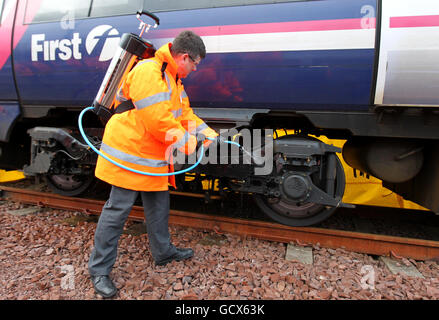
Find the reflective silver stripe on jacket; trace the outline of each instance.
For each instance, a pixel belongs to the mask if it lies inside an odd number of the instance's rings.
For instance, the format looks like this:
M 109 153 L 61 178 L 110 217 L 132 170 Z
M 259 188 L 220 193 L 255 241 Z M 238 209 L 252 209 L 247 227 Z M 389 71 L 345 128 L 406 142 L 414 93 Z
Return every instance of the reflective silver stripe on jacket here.
M 171 110 L 171 111 L 173 114 L 175 118 L 177 118 L 182 115 L 183 111 L 181 107 L 180 109 L 176 110 Z
M 181 99 L 188 98 L 187 94 L 184 89 L 181 94 Z
M 157 64 L 158 64 L 157 62 L 153 60 L 147 59 L 148 60 L 143 60 L 137 63 L 135 67 L 142 65 L 149 62 L 153 62 Z
M 165 71 L 165 76 L 167 83 L 168 88 L 169 92 L 161 92 L 145 98 L 140 100 L 136 102 L 134 102 L 136 109 L 140 110 L 160 102 L 171 101 L 171 96 L 172 92 L 170 82 L 168 76 Z M 157 64 L 157 62 L 153 60 L 144 60 L 136 65 L 136 67 L 139 65 L 149 62 L 153 62 Z
M 164 160 L 159 160 L 153 159 L 143 158 L 126 153 L 122 151 L 118 150 L 103 143 L 101 145 L 101 150 L 110 155 L 118 159 L 129 163 L 151 167 L 163 167 L 168 166 L 168 162 Z
M 208 127 L 203 121 L 203 123 L 196 128 L 196 129 L 191 131 L 190 133 L 193 135 L 194 135 L 208 128 Z
M 125 97 L 122 90 L 123 86 L 123 84 L 118 91 L 116 97 L 116 98 L 119 102 L 123 102 L 128 101 L 128 98 Z
M 147 97 L 136 102 L 134 104 L 138 110 L 145 108 L 160 102 L 170 101 L 171 100 L 171 96 L 170 92 L 161 92 L 148 97 Z
M 172 92 L 171 87 L 170 81 L 168 76 L 166 72 L 165 73 L 164 72 L 165 76 L 166 79 L 169 92 Z
M 118 91 L 116 95 L 116 97 L 117 101 L 122 102 L 128 101 L 129 100 L 125 95 L 124 97 L 123 91 L 122 89 L 125 83 L 124 82 Z M 153 62 L 156 64 L 158 64 L 156 61 L 147 59 L 149 60 L 143 60 L 137 63 L 134 69 L 137 67 L 146 63 Z

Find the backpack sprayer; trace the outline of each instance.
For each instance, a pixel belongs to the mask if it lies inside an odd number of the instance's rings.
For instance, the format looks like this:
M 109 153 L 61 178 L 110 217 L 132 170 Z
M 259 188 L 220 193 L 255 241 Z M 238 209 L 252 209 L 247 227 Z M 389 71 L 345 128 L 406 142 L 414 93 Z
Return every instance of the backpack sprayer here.
M 200 134 L 197 139 L 199 143 L 201 155 L 196 163 L 190 167 L 180 171 L 169 173 L 153 173 L 145 172 L 133 169 L 116 162 L 98 150 L 88 139 L 83 129 L 82 122 L 83 115 L 88 111 L 93 110 L 101 119 L 105 123 L 110 119 L 113 114 L 123 112 L 132 109 L 134 105 L 119 105 L 116 110 L 114 108 L 117 92 L 120 88 L 125 77 L 139 61 L 153 57 L 156 50 L 150 42 L 142 38 L 143 33 L 148 32 L 151 27 L 156 28 L 159 24 L 159 18 L 153 14 L 144 10 L 137 12 L 137 18 L 140 22 L 140 32 L 139 36 L 132 33 L 123 33 L 119 46 L 108 68 L 97 95 L 92 105 L 84 109 L 80 114 L 78 120 L 78 124 L 79 130 L 84 140 L 91 149 L 106 160 L 119 167 L 132 172 L 144 175 L 153 176 L 169 176 L 181 174 L 192 170 L 201 163 L 204 153 L 204 148 L 203 141 L 207 138 Z M 156 21 L 155 25 L 153 26 L 142 21 L 141 17 L 143 13 Z M 238 143 L 221 139 L 220 141 L 231 144 L 236 144 L 239 148 L 243 148 Z M 206 139 L 214 141 L 216 139 L 208 138 Z

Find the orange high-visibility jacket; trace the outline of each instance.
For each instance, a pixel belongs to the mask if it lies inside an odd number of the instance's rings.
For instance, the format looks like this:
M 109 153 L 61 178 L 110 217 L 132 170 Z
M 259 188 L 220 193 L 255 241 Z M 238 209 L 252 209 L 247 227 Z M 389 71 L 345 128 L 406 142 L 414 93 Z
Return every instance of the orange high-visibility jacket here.
M 131 99 L 136 109 L 113 115 L 106 126 L 100 151 L 113 160 L 126 166 L 143 172 L 162 173 L 174 172 L 170 156 L 175 148 L 187 154 L 194 152 L 197 144 L 195 134 L 202 133 L 208 137 L 214 137 L 218 134 L 206 125 L 199 117 L 195 115 L 190 107 L 189 100 L 180 79 L 176 82 L 177 74 L 177 66 L 170 52 L 171 42 L 158 49 L 153 58 L 139 62 L 129 74 L 117 96 L 119 102 Z M 161 177 L 143 175 L 120 168 L 99 155 L 95 172 L 96 177 L 112 185 L 128 189 L 140 191 L 163 191 L 168 190 L 168 182 L 175 187 L 175 176 Z M 162 69 L 163 63 L 168 63 L 162 78 Z

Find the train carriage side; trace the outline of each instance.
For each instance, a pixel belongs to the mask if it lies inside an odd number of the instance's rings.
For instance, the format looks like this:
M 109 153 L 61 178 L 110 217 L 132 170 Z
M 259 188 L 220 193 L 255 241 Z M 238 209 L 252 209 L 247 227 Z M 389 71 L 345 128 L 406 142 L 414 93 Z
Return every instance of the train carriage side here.
M 315 109 L 334 110 L 367 109 L 370 103 L 370 92 L 372 83 L 375 53 L 375 0 L 348 1 L 341 0 L 329 1 L 297 1 L 266 4 L 172 11 L 173 6 L 160 3 L 151 6 L 151 10 L 163 18 L 159 29 L 150 32 L 148 36 L 154 44 L 159 45 L 169 40 L 185 28 L 192 29 L 203 37 L 209 54 L 203 63 L 203 67 L 184 83 L 192 102 L 197 107 L 236 108 L 270 108 L 276 110 Z
M 262 177 L 247 176 L 245 185 L 231 186 L 239 191 L 255 193 L 263 210 L 277 221 L 292 225 L 309 225 L 323 220 L 333 212 L 343 194 L 344 182 L 339 163 L 332 157 L 334 150 L 308 155 L 315 167 L 285 155 L 301 146 L 316 150 L 323 149 L 310 135 L 344 139 L 348 140 L 343 152 L 344 159 L 353 167 L 382 179 L 384 184 L 409 199 L 435 211 L 439 212 L 439 169 L 435 168 L 438 159 L 439 119 L 437 112 L 439 87 L 437 65 L 438 5 L 426 0 L 420 0 L 415 7 L 406 0 L 368 0 L 276 1 L 264 0 L 204 2 L 196 1 L 154 1 L 144 0 L 111 1 L 85 0 L 68 2 L 73 6 L 66 9 L 64 2 L 48 0 L 22 1 L 5 0 L 3 6 L 16 7 L 11 21 L 2 17 L 1 33 L 9 30 L 9 38 L 1 37 L 14 50 L 0 71 L 0 81 L 7 83 L 10 89 L 0 89 L 0 108 L 6 116 L 0 121 L 1 166 L 12 163 L 5 154 L 19 155 L 26 163 L 15 162 L 18 169 L 27 164 L 27 173 L 47 176 L 56 190 L 73 195 L 85 190 L 93 174 L 94 158 L 90 155 L 83 156 L 83 164 L 72 160 L 84 151 L 71 149 L 60 142 L 51 147 L 47 137 L 67 137 L 70 145 L 80 141 L 76 122 L 79 111 L 93 101 L 122 34 L 126 32 L 136 33 L 136 23 L 133 14 L 141 5 L 161 18 L 160 26 L 144 36 L 157 47 L 169 41 L 183 29 L 192 29 L 203 37 L 208 53 L 199 70 L 184 82 L 192 106 L 197 114 L 217 129 L 244 126 L 250 128 L 293 129 L 301 132 L 301 137 L 289 136 L 274 144 L 275 152 L 283 153 L 285 160 L 276 159 L 275 167 L 283 166 L 281 171 Z M 95 132 L 97 140 L 103 129 L 100 123 L 91 117 L 84 122 L 89 132 Z M 30 132 L 39 149 L 30 153 L 30 140 L 26 131 L 35 127 L 41 128 Z M 42 129 L 47 127 L 63 129 L 59 131 Z M 317 170 L 324 180 L 316 179 Z M 210 173 L 219 172 L 203 166 Z M 11 145 L 11 136 L 18 139 Z

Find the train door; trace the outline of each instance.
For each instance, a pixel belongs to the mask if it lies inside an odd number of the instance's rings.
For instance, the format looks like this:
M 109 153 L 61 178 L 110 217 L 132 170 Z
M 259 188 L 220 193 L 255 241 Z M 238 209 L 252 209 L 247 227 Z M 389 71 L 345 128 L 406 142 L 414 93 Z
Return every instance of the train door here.
M 21 113 L 20 107 L 17 98 L 17 94 L 14 80 L 11 56 L 11 51 L 13 46 L 12 39 L 13 23 L 16 10 L 16 0 L 0 0 L 0 142 L 8 142 L 10 138 L 13 125 L 20 115 Z M 1 154 L 8 151 L 0 148 L 0 162 L 1 164 L 6 156 Z
M 17 94 L 13 79 L 12 64 L 11 58 L 12 36 L 13 24 L 16 6 L 16 0 L 0 0 L 0 100 L 6 101 L 15 100 L 17 99 Z
M 382 19 L 380 53 L 375 101 L 375 105 L 430 106 L 439 106 L 439 2 L 430 0 L 420 0 L 416 1 L 406 0 L 382 0 Z

